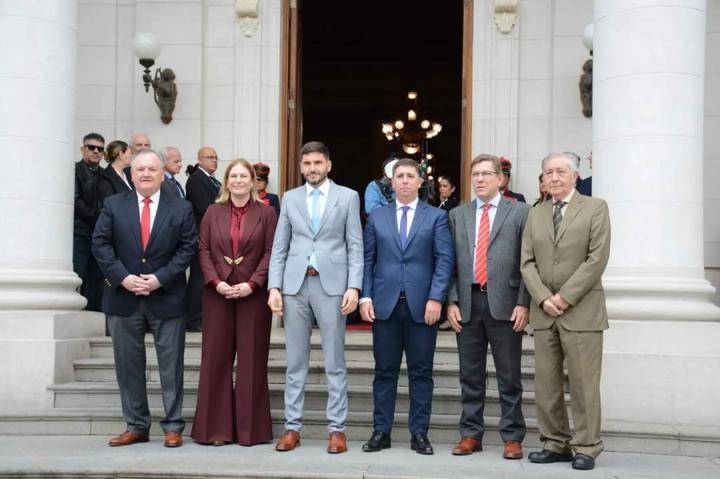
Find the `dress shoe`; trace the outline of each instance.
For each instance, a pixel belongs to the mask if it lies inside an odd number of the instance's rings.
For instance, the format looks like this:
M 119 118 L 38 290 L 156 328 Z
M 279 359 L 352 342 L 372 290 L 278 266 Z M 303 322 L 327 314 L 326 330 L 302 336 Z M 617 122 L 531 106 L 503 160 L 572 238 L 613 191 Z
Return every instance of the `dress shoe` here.
M 345 434 L 343 432 L 335 431 L 329 433 L 327 452 L 331 454 L 336 454 L 343 453 L 347 451 L 347 443 Z
M 503 454 L 504 459 L 519 459 L 523 458 L 523 452 L 521 443 L 518 441 L 510 440 L 505 442 Z
M 572 453 L 558 453 L 545 449 L 540 451 L 536 451 L 529 454 L 528 458 L 530 462 L 544 464 L 548 463 L 563 462 L 570 462 L 573 458 Z
M 164 446 L 173 448 L 182 446 L 183 440 L 180 432 L 174 431 L 167 431 L 165 433 Z
M 362 447 L 363 452 L 377 452 L 383 449 L 391 448 L 391 438 L 390 434 L 382 432 L 375 430 L 370 439 Z
M 121 434 L 113 438 L 109 441 L 109 445 L 114 447 L 119 446 L 125 446 L 134 444 L 139 443 L 143 443 L 148 442 L 149 438 L 147 434 L 138 433 L 129 431 L 126 431 Z
M 415 451 L 419 454 L 428 455 L 434 454 L 433 448 L 426 434 L 424 433 L 411 433 L 411 449 Z
M 300 446 L 300 435 L 298 431 L 290 430 L 286 430 L 282 437 L 279 440 L 276 446 L 276 450 L 283 452 L 287 451 L 291 451 Z
M 577 453 L 572 460 L 572 468 L 579 470 L 590 470 L 594 469 L 595 462 L 594 458 L 588 455 L 581 453 Z
M 228 444 L 226 441 L 218 440 L 212 442 L 212 445 L 218 447 L 224 446 Z
M 482 445 L 481 441 L 469 436 L 465 436 L 460 440 L 452 450 L 452 454 L 461 456 L 464 455 L 469 455 L 476 451 L 482 451 Z

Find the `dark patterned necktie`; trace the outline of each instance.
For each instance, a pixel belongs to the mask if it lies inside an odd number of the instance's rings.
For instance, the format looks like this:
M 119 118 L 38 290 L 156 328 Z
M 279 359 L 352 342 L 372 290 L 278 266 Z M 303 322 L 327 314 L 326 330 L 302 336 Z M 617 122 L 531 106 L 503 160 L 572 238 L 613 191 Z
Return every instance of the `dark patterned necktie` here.
M 562 213 L 562 208 L 568 203 L 563 201 L 559 201 L 554 204 L 553 221 L 555 233 L 556 235 L 561 222 L 563 218 Z

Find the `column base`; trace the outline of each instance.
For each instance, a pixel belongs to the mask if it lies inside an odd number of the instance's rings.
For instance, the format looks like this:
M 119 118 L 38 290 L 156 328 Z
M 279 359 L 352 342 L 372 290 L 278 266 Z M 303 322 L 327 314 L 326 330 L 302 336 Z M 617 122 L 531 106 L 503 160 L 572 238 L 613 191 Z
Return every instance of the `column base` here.
M 79 358 L 90 357 L 90 348 L 88 338 L 105 335 L 104 314 L 91 312 L 39 311 L 1 311 L 0 316 L 0 395 L 0 412 L 48 408 L 52 407 L 52 396 L 46 388 L 53 383 L 74 381 L 73 361 Z
M 77 292 L 76 288 L 81 284 L 81 280 L 73 271 L 59 270 L 28 270 L 3 268 L 0 274 L 0 311 L 30 310 L 77 311 L 83 309 L 86 304 L 86 299 Z

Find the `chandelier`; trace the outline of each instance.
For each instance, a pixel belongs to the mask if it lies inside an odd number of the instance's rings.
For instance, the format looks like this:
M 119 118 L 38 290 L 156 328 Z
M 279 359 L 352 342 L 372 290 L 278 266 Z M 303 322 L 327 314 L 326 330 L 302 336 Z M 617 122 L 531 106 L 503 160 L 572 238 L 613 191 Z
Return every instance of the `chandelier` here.
M 407 92 L 407 112 L 404 119 L 398 119 L 393 122 L 382 123 L 382 132 L 388 141 L 398 141 L 401 145 L 403 151 L 407 154 L 411 155 L 419 153 L 425 158 L 428 151 L 427 145 L 428 141 L 439 134 L 442 129 L 442 125 L 436 122 L 432 122 L 426 118 L 419 120 L 420 114 L 418 108 L 418 93 L 414 91 Z

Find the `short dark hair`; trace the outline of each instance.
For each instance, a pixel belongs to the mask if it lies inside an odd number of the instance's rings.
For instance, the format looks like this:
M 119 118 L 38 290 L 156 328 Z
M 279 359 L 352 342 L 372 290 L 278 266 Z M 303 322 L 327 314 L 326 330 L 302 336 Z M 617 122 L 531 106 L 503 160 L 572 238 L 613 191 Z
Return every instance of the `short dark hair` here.
M 406 167 L 411 167 L 415 168 L 417 172 L 419 177 L 422 177 L 422 171 L 419 163 L 413 159 L 407 158 L 400 158 L 393 166 L 393 178 L 397 168 L 405 166 Z
M 105 140 L 103 136 L 98 133 L 92 132 L 90 133 L 89 133 L 83 137 L 83 143 L 85 143 L 89 140 L 95 140 L 100 142 L 105 143 Z
M 305 155 L 312 153 L 321 153 L 326 159 L 330 159 L 330 155 L 328 147 L 324 143 L 317 141 L 310 141 L 302 146 L 300 153 L 301 158 Z

